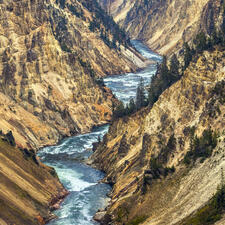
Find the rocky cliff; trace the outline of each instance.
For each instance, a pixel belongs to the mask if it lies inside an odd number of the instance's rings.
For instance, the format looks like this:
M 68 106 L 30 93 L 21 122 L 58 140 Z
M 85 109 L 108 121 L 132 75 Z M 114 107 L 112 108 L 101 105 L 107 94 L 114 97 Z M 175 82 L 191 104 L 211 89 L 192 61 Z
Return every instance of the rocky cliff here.
M 224 51 L 216 49 L 212 52 L 206 51 L 197 57 L 186 70 L 180 80 L 164 91 L 152 108 L 146 108 L 130 117 L 125 117 L 117 120 L 110 126 L 109 133 L 105 136 L 92 157 L 92 161 L 107 174 L 104 181 L 114 185 L 111 194 L 112 200 L 102 223 L 107 224 L 171 224 L 184 224 L 183 220 L 208 203 L 221 181 L 221 169 L 224 169 L 225 128 L 225 95 L 225 66 Z M 217 224 L 223 224 L 222 220 Z
M 50 211 L 59 207 L 59 202 L 68 194 L 58 179 L 55 170 L 44 165 L 37 159 L 35 150 L 43 146 L 55 144 L 64 137 L 90 131 L 93 126 L 104 124 L 111 119 L 112 103 L 116 101 L 110 90 L 106 88 L 100 78 L 108 74 L 115 74 L 132 71 L 144 65 L 142 57 L 131 47 L 124 33 L 101 9 L 95 2 L 70 0 L 31 0 L 16 1 L 12 0 L 0 0 L 0 224 L 12 224 L 21 225 L 44 224 L 55 216 Z M 134 61 L 129 61 L 130 55 Z
M 103 1 L 100 1 L 105 9 L 112 14 L 115 19 L 121 26 L 125 28 L 132 38 L 140 39 L 149 45 L 149 47 L 161 54 L 170 54 L 172 51 L 180 49 L 184 42 L 188 42 L 193 39 L 201 29 L 209 34 L 212 33 L 214 29 L 221 21 L 224 10 L 224 1 L 218 0 L 215 1 L 211 0 L 194 0 L 190 1 L 174 0 L 170 1 L 170 0 L 163 1 L 153 0 L 130 1 L 124 0 L 107 0 Z
M 37 0 L 31 1 L 25 0 L 21 1 L 3 0 L 0 3 L 0 116 L 0 126 L 4 133 L 11 129 L 18 144 L 23 147 L 38 148 L 45 145 L 53 144 L 65 136 L 89 131 L 95 125 L 106 123 L 110 119 L 113 97 L 110 91 L 99 82 L 98 78 L 110 74 L 132 71 L 143 64 L 142 58 L 127 44 L 126 36 L 117 36 L 109 29 L 111 25 L 115 31 L 117 28 L 113 22 L 106 23 L 106 14 L 99 19 L 99 9 L 94 0 L 91 5 L 86 1 L 57 1 L 47 0 L 43 1 Z M 100 26 L 92 30 L 91 25 L 97 20 Z M 134 55 L 134 62 L 129 61 L 129 55 Z
M 44 224 L 51 219 L 56 218 L 50 211 L 57 208 L 59 203 L 68 193 L 60 183 L 55 170 L 44 165 L 36 158 L 34 151 L 29 151 L 26 149 L 19 149 L 10 145 L 1 134 L 0 145 L 0 224 L 3 225 L 13 224 L 20 225 Z

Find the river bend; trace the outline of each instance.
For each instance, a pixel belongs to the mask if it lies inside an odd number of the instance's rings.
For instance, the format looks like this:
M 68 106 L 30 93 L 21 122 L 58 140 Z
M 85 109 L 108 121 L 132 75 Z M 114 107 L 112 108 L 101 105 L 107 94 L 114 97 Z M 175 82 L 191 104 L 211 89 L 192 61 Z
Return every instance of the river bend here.
M 99 135 L 101 138 L 108 130 L 108 125 L 103 126 L 95 129 L 90 133 L 64 139 L 61 143 L 55 146 L 46 147 L 40 150 L 38 154 L 42 162 L 55 168 L 60 180 L 66 188 L 70 191 L 70 195 L 64 201 L 60 209 L 54 212 L 58 217 L 58 219 L 51 221 L 48 225 L 93 225 L 98 224 L 92 218 L 98 209 L 106 206 L 108 201 L 106 194 L 111 190 L 110 185 L 98 183 L 98 181 L 104 177 L 104 173 L 88 166 L 84 162 L 91 154 L 92 143 L 97 141 Z M 130 98 L 134 98 L 136 93 L 136 89 L 141 77 L 143 77 L 145 84 L 149 84 L 152 76 L 156 70 L 156 64 L 152 64 L 136 73 L 127 73 L 127 74 L 111 76 L 104 79 L 105 84 L 110 88 L 117 97 L 119 99 L 125 103 L 127 103 Z M 131 42 L 135 47 L 143 56 L 160 63 L 161 57 L 154 53 L 139 41 L 135 40 Z

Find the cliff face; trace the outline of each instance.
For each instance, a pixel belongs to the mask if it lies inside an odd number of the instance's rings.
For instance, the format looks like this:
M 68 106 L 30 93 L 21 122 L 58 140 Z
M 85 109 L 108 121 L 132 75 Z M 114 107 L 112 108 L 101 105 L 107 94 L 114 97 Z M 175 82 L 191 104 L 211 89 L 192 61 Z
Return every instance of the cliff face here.
M 151 109 L 146 108 L 132 116 L 117 120 L 110 127 L 109 132 L 104 138 L 92 157 L 93 162 L 97 164 L 100 169 L 104 170 L 107 174 L 105 181 L 114 184 L 111 195 L 112 200 L 107 212 L 106 221 L 111 217 L 113 224 L 133 224 L 132 221 L 140 221 L 144 224 L 182 224 L 183 219 L 201 207 L 205 205 L 216 191 L 221 181 L 221 170 L 224 166 L 225 130 L 225 107 L 224 103 L 225 83 L 225 67 L 224 52 L 216 50 L 212 52 L 205 52 L 193 63 L 188 67 L 181 79 L 165 91 Z M 193 134 L 200 138 L 209 128 L 217 132 L 217 146 L 213 151 L 212 156 L 204 160 L 198 160 L 191 166 L 185 166 L 184 158 L 193 140 Z
M 136 1 L 134 0 L 126 1 L 128 0 L 99 0 L 99 2 L 104 10 L 109 14 L 112 15 L 115 21 L 122 24 L 122 22 L 126 19 L 127 15 L 129 12 L 134 6 Z
M 31 224 L 45 224 L 49 219 L 53 219 L 54 215 L 49 211 L 55 207 L 56 207 L 56 203 L 64 198 L 67 193 L 59 181 L 53 168 L 48 167 L 39 162 L 34 153 L 26 150 L 19 149 L 10 145 L 5 141 L 3 141 L 1 136 L 0 145 L 0 217 L 0 224 L 4 225 L 7 224 Z
M 215 1 L 211 0 L 199 0 L 187 1 L 177 0 L 157 1 L 159 0 L 143 1 L 109 0 L 104 2 L 103 7 L 110 12 L 118 23 L 129 33 L 132 38 L 144 40 L 150 47 L 150 48 L 162 54 L 170 54 L 172 51 L 180 49 L 184 42 L 188 42 L 193 39 L 200 30 L 210 33 L 213 31 L 214 27 L 220 23 L 222 18 L 224 1 L 218 0 Z
M 38 0 L 32 1 L 25 0 L 21 1 L 3 0 L 0 4 L 0 107 L 0 126 L 4 133 L 12 129 L 18 145 L 36 148 L 46 145 L 55 143 L 64 136 L 89 131 L 93 125 L 98 125 L 107 122 L 111 116 L 112 94 L 107 88 L 98 86 L 97 78 L 109 74 L 132 71 L 143 63 L 139 56 L 135 56 L 137 64 L 135 65 L 128 59 L 130 55 L 137 54 L 131 48 L 125 49 L 122 43 L 119 51 L 109 47 L 97 31 L 91 32 L 89 23 L 95 19 L 95 5 L 90 9 L 85 4 L 89 1 L 54 1 L 48 0 L 42 1 Z M 110 39 L 112 35 L 109 30 L 105 32 Z M 100 24 L 102 30 L 106 29 L 104 24 Z
M 33 149 L 37 149 L 42 146 L 54 144 L 63 137 L 89 131 L 95 125 L 103 124 L 110 120 L 112 103 L 115 99 L 109 89 L 104 86 L 99 78 L 107 74 L 116 74 L 135 70 L 140 66 L 144 65 L 141 57 L 129 45 L 123 33 L 119 33 L 115 38 L 115 33 L 106 22 L 106 15 L 102 14 L 98 29 L 90 26 L 97 20 L 100 7 L 93 1 L 90 6 L 88 1 L 82 0 L 78 1 L 28 0 L 17 1 L 11 0 L 0 0 L 0 131 L 0 224 L 40 224 L 44 224 L 55 216 L 49 211 L 58 207 L 58 203 L 68 194 L 58 179 L 55 170 L 44 165 L 37 158 Z M 10 129 L 9 133 L 14 145 L 14 137 L 18 148 L 10 146 L 5 140 L 3 133 L 7 133 Z M 134 55 L 134 63 L 129 60 L 130 55 Z M 115 24 L 111 21 L 111 26 L 118 30 Z

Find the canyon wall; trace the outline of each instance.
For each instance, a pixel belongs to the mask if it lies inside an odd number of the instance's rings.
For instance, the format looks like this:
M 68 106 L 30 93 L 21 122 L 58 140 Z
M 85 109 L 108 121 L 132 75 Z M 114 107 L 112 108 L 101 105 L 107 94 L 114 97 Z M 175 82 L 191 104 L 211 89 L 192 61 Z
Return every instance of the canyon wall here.
M 164 1 L 152 0 L 131 1 L 123 0 L 107 0 L 105 1 L 100 1 L 102 5 L 114 18 L 117 23 L 118 23 L 130 34 L 131 38 L 143 40 L 150 48 L 161 54 L 171 54 L 172 52 L 180 50 L 184 42 L 188 42 L 193 39 L 200 30 L 210 34 L 213 32 L 214 28 L 218 26 L 219 23 L 223 22 L 224 5 L 224 1 L 218 0 L 215 1 L 211 0 L 190 0 L 186 1 L 178 0 L 168 0 Z
M 1 134 L 0 147 L 0 224 L 3 225 L 13 224 L 20 225 L 44 224 L 50 220 L 55 218 L 51 211 L 57 208 L 60 201 L 68 194 L 67 192 L 59 181 L 55 170 L 42 164 L 36 157 L 34 151 L 29 151 L 26 149 L 19 149 L 9 144 Z
M 42 1 L 38 0 L 32 1 L 25 0 L 21 1 L 1 0 L 0 5 L 0 120 L 1 130 L 5 133 L 12 130 L 18 144 L 23 147 L 36 148 L 50 144 L 54 144 L 64 137 L 89 131 L 93 126 L 103 124 L 109 121 L 111 116 L 113 96 L 110 90 L 99 84 L 98 79 L 108 74 L 116 74 L 136 70 L 139 66 L 143 66 L 143 60 L 132 48 L 121 45 L 116 49 L 109 46 L 105 39 L 101 38 L 100 31 L 90 31 L 90 23 L 95 20 L 98 9 L 96 5 L 87 5 L 88 1 L 54 1 L 48 0 Z M 101 28 L 110 39 L 112 35 L 102 22 Z M 130 55 L 134 55 L 134 61 L 129 61 Z
M 89 1 L 81 0 L 82 1 L 26 0 L 19 1 L 11 0 L 0 0 L 0 224 L 14 224 L 21 225 L 44 224 L 55 217 L 51 211 L 59 207 L 59 203 L 68 193 L 60 182 L 54 169 L 42 164 L 36 156 L 36 150 L 43 146 L 55 144 L 64 137 L 90 131 L 92 127 L 106 123 L 111 119 L 112 109 L 112 104 L 117 101 L 109 89 L 104 86 L 101 78 L 106 75 L 134 71 L 141 66 L 144 66 L 144 60 L 135 50 L 131 48 L 123 33 L 117 35 L 110 30 L 110 26 L 119 31 L 117 25 L 110 20 L 110 25 L 106 23 L 107 16 L 103 13 L 97 28 L 91 30 L 91 25 L 95 24 L 101 8 L 93 0 L 90 6 Z M 130 60 L 131 55 L 134 60 Z
M 182 224 L 183 219 L 192 214 L 205 205 L 212 198 L 221 182 L 221 169 L 224 169 L 225 128 L 225 106 L 224 102 L 225 84 L 225 68 L 224 51 L 218 50 L 206 51 L 193 62 L 189 66 L 180 80 L 163 92 L 152 108 L 147 107 L 129 117 L 120 118 L 114 121 L 110 127 L 109 132 L 104 138 L 92 157 L 93 164 L 107 173 L 104 181 L 113 185 L 113 189 L 110 195 L 112 199 L 102 224 L 108 224 L 110 220 L 114 224 L 133 224 L 132 222 L 141 220 L 140 224 Z M 193 143 L 194 137 L 201 137 L 208 132 L 216 132 L 217 145 L 210 157 L 197 159 L 193 164 L 187 161 L 187 154 Z

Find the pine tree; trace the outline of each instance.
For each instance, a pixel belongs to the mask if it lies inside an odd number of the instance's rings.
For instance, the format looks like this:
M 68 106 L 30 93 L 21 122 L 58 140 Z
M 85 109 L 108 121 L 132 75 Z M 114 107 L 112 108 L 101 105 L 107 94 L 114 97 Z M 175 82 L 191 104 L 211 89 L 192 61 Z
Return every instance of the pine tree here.
M 184 44 L 184 66 L 183 70 L 185 70 L 189 65 L 192 59 L 192 51 L 190 47 L 186 41 Z
M 136 108 L 136 106 L 133 98 L 131 98 L 128 105 L 128 113 L 129 115 L 135 112 Z
M 146 105 L 146 100 L 144 88 L 144 82 L 143 78 L 141 78 L 137 88 L 136 97 L 136 109 L 138 110 L 144 106 Z
M 208 46 L 207 45 L 207 40 L 206 36 L 204 32 L 201 32 L 198 34 L 197 35 L 193 42 L 195 44 L 195 48 L 198 53 L 200 53 L 205 50 L 206 50 Z
M 165 56 L 163 56 L 163 59 L 161 67 L 161 73 L 162 77 L 164 80 L 168 80 L 169 70 L 167 64 L 167 57 Z
M 175 77 L 179 77 L 179 74 L 180 64 L 178 60 L 176 55 L 175 54 L 171 57 L 170 64 L 170 71 L 171 75 Z
M 119 118 L 124 116 L 125 114 L 125 108 L 123 102 L 120 102 L 115 109 L 114 111 L 113 109 L 113 117 L 115 118 Z

